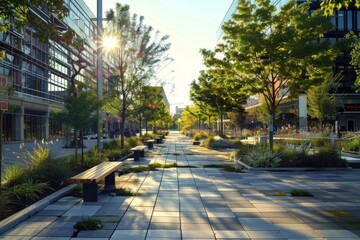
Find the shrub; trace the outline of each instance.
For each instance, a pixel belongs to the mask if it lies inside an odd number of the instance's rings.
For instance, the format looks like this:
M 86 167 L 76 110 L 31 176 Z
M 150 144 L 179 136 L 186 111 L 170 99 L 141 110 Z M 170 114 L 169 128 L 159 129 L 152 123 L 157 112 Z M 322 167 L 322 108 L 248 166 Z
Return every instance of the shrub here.
M 25 167 L 22 165 L 11 165 L 7 167 L 6 168 L 2 175 L 2 184 L 3 184 L 7 187 L 11 187 L 22 182 L 26 178 L 26 174 Z
M 135 193 L 130 189 L 123 188 L 119 188 L 117 189 L 116 190 L 116 196 L 135 196 Z
M 143 145 L 142 144 L 141 140 L 136 137 L 129 137 L 131 138 L 126 138 L 125 141 L 125 148 L 128 149 L 135 147 L 139 145 Z
M 90 168 L 99 164 L 107 160 L 102 154 L 100 150 L 97 148 L 93 148 L 84 154 L 83 167 L 86 168 Z
M 11 190 L 11 197 L 16 198 L 14 199 L 18 200 L 19 204 L 23 205 L 25 203 L 23 202 L 34 201 L 39 200 L 41 196 L 46 190 L 50 190 L 52 188 L 47 184 L 49 183 L 43 183 L 33 182 L 33 180 L 30 180 L 26 182 L 21 184 L 15 185 Z
M 120 148 L 120 146 L 117 140 L 112 140 L 108 142 L 104 142 L 103 144 L 103 148 L 104 150 L 113 149 Z
M 48 169 L 47 166 L 52 158 L 51 156 L 50 149 L 39 145 L 34 149 L 33 153 L 26 151 L 25 154 L 31 161 L 30 164 L 27 169 L 27 173 L 28 173 L 30 178 L 36 180 L 43 180 L 45 175 L 46 175 Z
M 11 202 L 10 200 L 8 191 L 3 190 L 1 194 L 0 195 L 0 210 L 1 208 L 0 215 L 0 219 L 1 219 L 7 216 L 8 212 L 9 211 L 7 207 Z
M 206 139 L 208 136 L 209 135 L 203 132 L 199 132 L 195 133 L 195 134 L 193 138 L 194 141 L 198 141 L 204 139 Z
M 220 137 L 216 136 L 215 137 L 211 136 L 204 141 L 204 146 L 210 149 L 219 149 L 232 148 L 236 148 L 240 146 L 241 144 L 240 140 L 230 140 L 224 139 Z
M 344 151 L 359 151 L 360 149 L 360 139 L 358 137 L 354 137 L 356 138 L 353 138 L 349 140 L 343 140 L 342 142 L 342 146 Z
M 84 230 L 94 230 L 101 229 L 103 226 L 100 220 L 88 217 L 89 218 L 82 219 L 76 222 L 76 223 L 73 227 L 79 231 Z
M 322 137 L 318 138 L 312 138 L 311 141 L 311 145 L 314 147 L 323 147 L 327 145 L 331 144 L 331 140 L 325 137 Z
M 254 149 L 244 156 L 243 161 L 248 165 L 252 167 L 277 167 L 281 164 L 279 163 L 283 160 L 281 158 L 282 154 L 280 153 L 273 152 L 269 150 L 263 149 Z

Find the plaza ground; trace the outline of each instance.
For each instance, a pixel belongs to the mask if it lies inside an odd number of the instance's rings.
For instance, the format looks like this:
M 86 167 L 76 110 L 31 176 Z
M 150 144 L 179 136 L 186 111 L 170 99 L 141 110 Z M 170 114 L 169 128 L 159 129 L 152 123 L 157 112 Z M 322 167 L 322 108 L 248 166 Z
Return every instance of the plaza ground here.
M 99 231 L 81 231 L 75 239 L 174 239 L 342 239 L 360 239 L 360 170 L 352 169 L 329 171 L 302 171 L 280 172 L 267 171 L 229 172 L 219 167 L 203 167 L 209 165 L 234 164 L 228 161 L 228 154 L 193 146 L 190 138 L 172 132 L 166 139 L 164 144 L 157 144 L 153 150 L 148 150 L 139 163 L 144 165 L 154 162 L 171 164 L 176 163 L 182 167 L 122 175 L 116 179 L 118 187 L 129 188 L 136 192 L 138 196 L 128 197 L 101 194 L 97 203 L 84 203 L 81 198 L 66 196 L 55 202 L 20 224 L 1 235 L 0 239 L 53 239 L 64 240 L 71 239 L 75 222 L 87 216 L 102 220 L 104 227 Z M 314 197 L 271 196 L 277 192 L 288 192 L 293 189 L 308 190 Z

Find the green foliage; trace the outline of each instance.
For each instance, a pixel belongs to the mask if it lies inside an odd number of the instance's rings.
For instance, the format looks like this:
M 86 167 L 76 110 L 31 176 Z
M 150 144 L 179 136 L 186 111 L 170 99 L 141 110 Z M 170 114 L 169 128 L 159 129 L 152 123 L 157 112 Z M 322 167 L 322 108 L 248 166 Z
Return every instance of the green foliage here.
M 5 187 L 11 187 L 24 181 L 26 177 L 26 173 L 25 168 L 23 165 L 18 165 L 14 164 L 16 165 L 11 165 L 6 168 L 2 174 L 2 185 L 3 183 Z M 0 208 L 1 210 L 1 206 Z
M 269 111 L 274 117 L 278 107 L 289 93 L 294 95 L 305 90 L 321 81 L 325 73 L 332 72 L 332 65 L 336 55 L 329 41 L 316 41 L 332 28 L 329 19 L 323 16 L 319 10 L 309 14 L 309 3 L 298 4 L 295 0 L 288 1 L 279 9 L 276 2 L 265 0 L 256 0 L 254 1 L 239 1 L 236 13 L 232 15 L 232 19 L 225 23 L 222 28 L 224 33 L 223 42 L 212 51 L 203 49 L 201 51 L 208 74 L 215 79 L 219 78 L 228 85 L 236 84 L 238 92 L 249 94 L 261 94 L 264 98 Z
M 11 193 L 10 193 L 13 198 L 17 199 L 18 203 L 22 205 L 25 202 L 31 201 L 35 201 L 41 198 L 42 194 L 47 190 L 50 190 L 51 188 L 48 183 L 42 182 L 43 183 L 34 182 L 33 180 L 29 180 L 29 181 L 16 185 L 11 189 Z
M 281 153 L 273 152 L 269 150 L 259 148 L 261 149 L 256 149 L 251 151 L 246 155 L 244 155 L 242 159 L 244 163 L 252 167 L 279 167 L 282 160 L 282 158 L 281 160 L 282 155 Z
M 85 218 L 78 221 L 76 223 L 73 227 L 79 231 L 84 230 L 97 230 L 103 228 L 103 226 L 100 220 L 98 219 L 87 217 L 89 218 Z
M 335 96 L 329 94 L 330 90 L 335 89 L 339 86 L 338 82 L 339 76 L 335 77 L 331 74 L 327 74 L 325 78 L 321 84 L 313 86 L 307 91 L 307 95 L 308 113 L 312 118 L 318 119 L 319 123 L 321 127 L 324 120 L 336 116 L 338 104 Z
M 78 160 L 74 155 L 67 156 L 66 160 L 70 168 L 79 171 L 90 168 L 99 164 L 107 160 L 105 156 L 95 147 L 84 153 L 84 159 L 82 162 L 79 158 Z
M 116 191 L 116 196 L 135 196 L 136 194 L 130 189 L 121 188 L 117 188 Z
M 341 143 L 342 147 L 343 150 L 346 151 L 359 151 L 360 149 L 360 139 L 357 137 L 355 137 L 351 139 L 343 139 Z
M 110 140 L 112 141 L 104 142 L 103 145 L 103 149 L 106 150 L 111 149 L 120 148 L 119 143 L 117 140 Z
M 304 190 L 298 189 L 292 189 L 290 192 L 291 196 L 299 196 L 312 197 L 313 195 L 308 192 Z
M 237 148 L 241 146 L 241 141 L 239 140 L 232 140 L 224 139 L 220 137 L 216 136 L 210 136 L 203 143 L 206 148 L 213 149 L 220 149 L 233 148 Z
M 132 112 L 140 113 L 138 108 L 144 107 L 139 99 L 139 94 L 143 93 L 143 88 L 147 82 L 153 75 L 155 68 L 161 66 L 162 61 L 169 61 L 167 53 L 171 46 L 167 41 L 169 36 L 161 36 L 158 32 L 156 33 L 152 27 L 144 24 L 144 17 L 135 14 L 131 15 L 129 5 L 124 5 L 117 3 L 115 9 L 110 9 L 106 14 L 107 25 L 108 27 L 107 31 L 117 38 L 119 47 L 109 52 L 115 61 L 114 66 L 115 71 L 112 72 L 110 91 L 105 95 L 106 103 L 104 107 L 106 111 L 114 115 L 121 117 L 121 128 L 124 129 L 124 125 L 128 116 Z M 124 135 L 122 131 L 121 136 L 121 147 L 124 148 Z M 163 109 L 162 113 L 166 113 L 166 109 Z
M 125 148 L 129 149 L 135 147 L 139 145 L 142 145 L 142 143 L 140 139 L 136 137 L 129 137 L 131 138 L 126 138 L 125 141 Z
M 9 210 L 8 210 L 7 206 L 12 203 L 9 196 L 9 191 L 7 191 L 3 190 L 0 195 L 0 210 L 1 208 L 0 215 L 0 219 L 1 219 L 6 216 L 7 216 Z
M 336 167 L 347 167 L 347 162 L 341 158 L 338 151 L 334 148 L 330 146 L 325 146 L 327 147 L 320 148 L 317 153 L 309 154 L 304 150 L 287 149 L 284 153 L 282 160 L 281 167 L 303 167 L 322 168 L 329 167 L 327 168 Z
M 202 140 L 208 138 L 209 135 L 207 133 L 203 132 L 199 132 L 195 133 L 195 134 L 193 138 L 194 141 L 197 141 Z
M 355 5 L 358 9 L 360 6 L 360 0 L 323 0 L 320 5 L 322 10 L 324 11 L 324 15 L 326 16 L 330 16 L 333 14 L 334 10 L 339 10 L 344 7 L 347 9 L 350 3 L 355 3 Z

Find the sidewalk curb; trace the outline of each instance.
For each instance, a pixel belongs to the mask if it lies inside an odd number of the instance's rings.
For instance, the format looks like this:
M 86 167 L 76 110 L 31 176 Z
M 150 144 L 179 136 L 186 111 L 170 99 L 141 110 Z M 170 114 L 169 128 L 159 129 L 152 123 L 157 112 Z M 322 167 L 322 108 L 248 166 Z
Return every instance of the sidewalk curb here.
M 5 219 L 0 222 L 0 234 L 2 234 L 7 231 L 21 222 L 34 215 L 38 212 L 45 208 L 52 203 L 56 201 L 70 192 L 78 185 L 76 184 L 72 184 L 50 195 L 22 210 Z

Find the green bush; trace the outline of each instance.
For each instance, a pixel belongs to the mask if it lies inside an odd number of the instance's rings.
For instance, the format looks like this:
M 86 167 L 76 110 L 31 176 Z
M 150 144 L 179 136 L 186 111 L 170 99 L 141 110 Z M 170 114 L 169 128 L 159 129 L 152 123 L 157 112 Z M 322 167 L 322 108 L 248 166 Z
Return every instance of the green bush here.
M 142 143 L 140 139 L 136 137 L 128 137 L 130 138 L 125 138 L 125 149 L 129 149 L 135 147 L 139 145 L 142 145 Z
M 323 147 L 331 144 L 331 140 L 328 138 L 322 137 L 324 138 L 313 138 L 311 139 L 311 143 L 312 147 Z
M 360 149 L 360 139 L 357 137 L 351 139 L 349 140 L 345 140 L 345 138 L 342 142 L 342 147 L 344 151 L 359 151 Z
M 1 194 L 0 195 L 0 210 L 1 208 L 0 215 L 0 219 L 1 219 L 7 216 L 8 212 L 9 211 L 7 207 L 11 202 L 9 195 L 9 192 L 4 190 L 3 190 Z
M 94 230 L 101 229 L 103 226 L 100 220 L 88 217 L 89 218 L 82 219 L 76 222 L 76 223 L 73 227 L 79 231 L 84 230 Z
M 216 137 L 210 136 L 203 142 L 204 146 L 210 149 L 218 149 L 233 148 L 237 148 L 241 145 L 241 141 L 239 140 L 230 140 L 221 138 L 217 136 Z
M 92 148 L 84 154 L 83 167 L 86 168 L 90 168 L 95 166 L 107 160 L 103 155 L 101 151 L 97 148 Z M 80 156 L 79 158 L 81 158 Z
M 26 151 L 25 153 L 28 157 L 31 160 L 29 165 L 27 168 L 27 173 L 31 179 L 38 180 L 43 180 L 45 175 L 47 174 L 48 169 L 48 165 L 52 159 L 51 153 L 49 148 L 43 147 L 39 145 L 34 149 L 33 153 Z
M 195 133 L 195 134 L 193 138 L 194 141 L 197 141 L 205 139 L 208 137 L 208 134 L 204 132 L 199 132 Z
M 135 196 L 135 193 L 130 189 L 123 188 L 119 188 L 117 189 L 116 190 L 116 196 Z
M 270 151 L 271 150 L 264 149 L 258 148 L 260 149 L 255 149 L 251 151 L 246 155 L 244 155 L 242 159 L 244 163 L 252 167 L 279 167 L 282 160 L 281 158 L 282 154 L 283 153 L 278 153 Z
M 25 167 L 22 165 L 11 165 L 7 167 L 6 167 L 2 175 L 2 184 L 7 187 L 11 187 L 22 182 L 26 179 L 26 174 Z
M 10 190 L 11 196 L 12 197 L 17 200 L 19 204 L 23 205 L 25 203 L 23 202 L 35 201 L 39 200 L 46 190 L 50 190 L 51 188 L 48 183 L 44 183 L 33 182 L 33 180 L 29 180 L 29 181 L 16 185 Z
M 118 141 L 116 140 L 112 140 L 108 142 L 104 142 L 103 144 L 103 148 L 104 150 L 113 149 L 120 148 L 120 145 Z
M 293 150 L 287 149 L 284 153 L 283 158 L 282 156 L 283 161 L 281 163 L 281 167 L 311 167 L 315 168 L 334 167 L 347 167 L 347 162 L 341 158 L 338 151 L 334 148 L 330 146 L 325 146 L 327 147 L 320 148 L 317 153 L 312 154 L 308 154 L 305 150 Z

